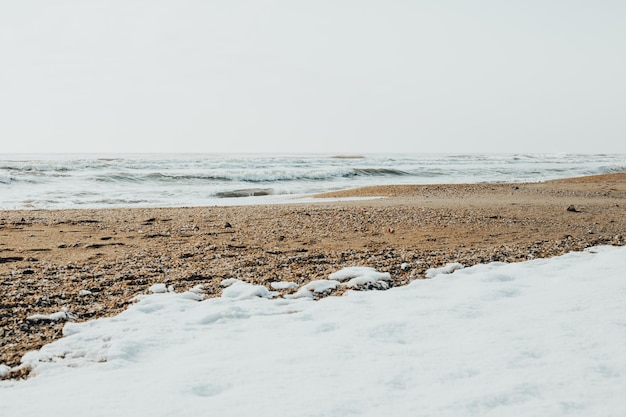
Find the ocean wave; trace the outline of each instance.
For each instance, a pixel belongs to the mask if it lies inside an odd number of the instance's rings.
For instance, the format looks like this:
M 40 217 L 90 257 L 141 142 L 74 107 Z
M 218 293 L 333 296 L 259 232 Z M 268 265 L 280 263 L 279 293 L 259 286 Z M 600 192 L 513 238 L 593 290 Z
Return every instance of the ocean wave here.
M 599 167 L 596 173 L 601 174 L 621 173 L 625 173 L 626 171 L 626 166 L 619 166 L 615 165 L 617 166 L 603 166 Z
M 49 177 L 44 176 L 36 177 L 29 177 L 9 175 L 7 176 L 0 176 L 0 184 L 6 184 L 4 185 L 15 184 L 28 184 L 33 185 L 40 184 L 44 184 L 49 181 Z
M 56 166 L 48 164 L 43 165 L 37 164 L 31 164 L 23 165 L 6 165 L 0 166 L 0 170 L 3 170 L 16 173 L 43 174 L 54 172 L 68 172 L 73 170 L 73 168 L 66 166 Z
M 109 199 L 102 199 L 90 201 L 84 201 L 82 200 L 74 201 L 74 204 L 78 206 L 84 205 L 109 206 L 116 206 L 137 205 L 141 204 L 150 203 L 150 200 L 144 199 L 139 199 L 111 198 Z
M 217 181 L 226 182 L 234 180 L 226 176 L 206 174 L 165 174 L 160 172 L 158 173 L 152 173 L 145 175 L 146 179 L 166 182 L 179 181 Z
M 165 183 L 178 183 L 201 182 L 213 183 L 230 182 L 263 183 L 304 181 L 325 181 L 329 180 L 356 177 L 390 177 L 411 176 L 416 174 L 407 171 L 391 168 L 348 168 L 340 167 L 332 169 L 317 169 L 313 168 L 285 169 L 274 169 L 270 168 L 245 170 L 241 169 L 223 170 L 205 173 L 176 173 L 154 172 L 143 173 L 127 172 L 103 173 L 92 176 L 92 180 L 97 182 L 116 183 L 160 182 Z M 431 176 L 442 175 L 438 172 L 425 172 L 419 172 L 419 176 Z
M 278 199 L 287 195 L 308 195 L 333 190 L 375 185 L 477 182 L 534 181 L 603 173 L 626 172 L 626 155 L 518 154 L 501 155 L 443 154 L 421 155 L 369 155 L 365 158 L 335 158 L 331 156 L 224 156 L 128 155 L 118 158 L 109 158 L 98 155 L 87 157 L 0 159 L 0 209 L 35 208 L 150 206 L 193 205 L 231 204 L 228 199 L 234 197 L 246 197 L 241 205 L 258 200 Z M 272 194 L 270 198 L 260 197 Z
M 413 174 L 406 171 L 390 168 L 356 168 L 351 171 L 353 171 L 353 175 L 358 176 L 408 176 Z
M 337 155 L 330 157 L 333 159 L 366 159 L 366 157 L 362 155 L 353 155 L 348 154 L 344 155 Z
M 114 173 L 116 174 L 103 174 L 97 175 L 92 177 L 93 180 L 97 182 L 112 183 L 133 183 L 142 182 L 142 177 L 134 174 Z

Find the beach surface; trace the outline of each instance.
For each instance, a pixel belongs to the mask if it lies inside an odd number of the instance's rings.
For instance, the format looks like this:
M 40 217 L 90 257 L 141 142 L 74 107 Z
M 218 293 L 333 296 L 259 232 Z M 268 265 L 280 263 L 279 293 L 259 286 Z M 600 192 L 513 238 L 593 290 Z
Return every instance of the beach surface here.
M 234 278 L 270 287 L 270 282 L 291 281 L 299 285 L 319 279 L 348 266 L 368 266 L 391 274 L 395 286 L 425 277 L 426 270 L 457 261 L 466 266 L 496 261 L 511 262 L 553 256 L 598 245 L 624 245 L 626 241 L 626 174 L 612 174 L 535 183 L 428 185 L 370 187 L 320 195 L 319 203 L 263 206 L 116 209 L 0 212 L 0 365 L 17 366 L 23 354 L 60 337 L 65 319 L 80 321 L 114 315 L 127 308 L 135 295 L 147 293 L 152 284 L 163 283 L 181 292 L 201 283 L 210 296 L 219 296 L 223 279 Z M 362 200 L 336 201 L 348 197 L 384 197 Z

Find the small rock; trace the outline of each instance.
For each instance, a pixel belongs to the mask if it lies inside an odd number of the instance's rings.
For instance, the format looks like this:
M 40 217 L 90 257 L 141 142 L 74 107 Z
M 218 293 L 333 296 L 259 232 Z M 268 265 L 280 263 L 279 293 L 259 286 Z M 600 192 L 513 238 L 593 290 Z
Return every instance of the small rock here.
M 570 205 L 567 209 L 568 212 L 579 212 L 579 211 L 574 205 Z
M 232 228 L 232 225 L 228 222 L 226 222 L 224 226 L 224 228 Z

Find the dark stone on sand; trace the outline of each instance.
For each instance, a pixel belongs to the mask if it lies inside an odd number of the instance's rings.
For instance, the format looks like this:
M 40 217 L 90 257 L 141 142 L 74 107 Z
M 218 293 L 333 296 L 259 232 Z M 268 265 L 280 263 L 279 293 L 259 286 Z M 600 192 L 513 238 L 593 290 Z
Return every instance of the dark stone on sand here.
M 260 196 L 264 196 L 273 194 L 273 189 L 269 188 L 267 189 L 255 188 L 250 189 L 245 189 L 229 191 L 219 192 L 215 195 L 219 198 L 234 198 L 245 197 Z
M 574 205 L 570 205 L 567 209 L 568 212 L 579 212 L 579 211 Z
M 25 258 L 21 257 L 0 257 L 0 263 L 14 262 L 21 261 Z
M 121 242 L 114 242 L 116 243 L 111 243 L 101 244 L 99 243 L 86 245 L 85 248 L 90 249 L 98 249 L 107 246 L 124 246 L 125 244 Z

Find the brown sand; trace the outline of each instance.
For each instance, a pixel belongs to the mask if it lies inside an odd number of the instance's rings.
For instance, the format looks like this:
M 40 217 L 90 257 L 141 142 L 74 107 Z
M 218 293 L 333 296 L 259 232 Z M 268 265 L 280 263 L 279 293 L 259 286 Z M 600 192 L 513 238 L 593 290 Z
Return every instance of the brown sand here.
M 166 282 L 181 291 L 200 283 L 205 284 L 209 295 L 220 295 L 220 280 L 233 277 L 260 284 L 281 280 L 303 283 L 323 278 L 343 267 L 360 265 L 390 272 L 397 286 L 422 277 L 426 269 L 457 261 L 467 265 L 496 261 L 516 262 L 539 257 L 548 257 L 600 244 L 624 245 L 626 237 L 626 174 L 613 174 L 533 184 L 424 185 L 374 187 L 328 194 L 323 197 L 384 196 L 389 198 L 360 201 L 274 206 L 36 211 L 0 211 L 0 363 L 15 367 L 24 353 L 60 337 L 63 323 L 35 322 L 26 319 L 33 314 L 47 314 L 65 309 L 77 316 L 77 321 L 113 315 L 124 309 L 135 294 L 146 293 L 150 284 Z M 404 261 L 410 265 L 404 270 L 399 267 Z M 92 294 L 79 294 L 86 289 Z

